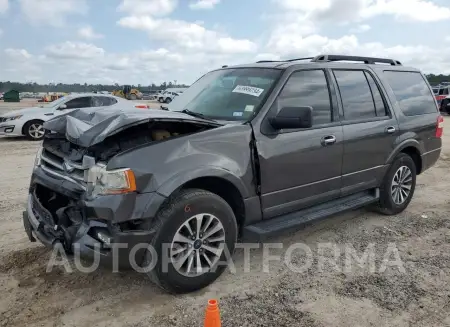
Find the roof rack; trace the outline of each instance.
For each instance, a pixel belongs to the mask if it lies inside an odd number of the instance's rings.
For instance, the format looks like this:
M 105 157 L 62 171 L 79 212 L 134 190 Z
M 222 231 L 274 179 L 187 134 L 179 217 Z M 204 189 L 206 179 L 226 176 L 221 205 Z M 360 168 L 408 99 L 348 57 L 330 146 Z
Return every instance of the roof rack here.
M 282 63 L 286 62 L 290 62 L 304 60 L 311 60 L 315 58 L 313 57 L 306 57 L 304 58 L 289 59 L 283 60 L 262 60 L 255 62 L 258 63 L 271 63 L 278 62 Z
M 302 58 L 298 58 L 285 60 L 286 62 L 290 62 L 304 60 L 311 60 L 315 58 L 313 57 L 304 57 Z
M 321 62 L 344 61 L 352 61 L 363 62 L 366 64 L 384 63 L 389 64 L 393 66 L 402 66 L 401 62 L 393 59 L 381 58 L 369 57 L 357 56 L 335 55 L 319 55 L 310 60 L 313 62 Z

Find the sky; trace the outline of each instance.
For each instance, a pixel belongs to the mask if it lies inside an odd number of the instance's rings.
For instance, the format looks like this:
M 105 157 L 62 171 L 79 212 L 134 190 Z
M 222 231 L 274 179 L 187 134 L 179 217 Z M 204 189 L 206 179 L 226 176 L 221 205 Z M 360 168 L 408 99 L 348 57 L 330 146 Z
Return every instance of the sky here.
M 45 83 L 94 83 L 147 85 L 164 81 L 190 84 L 210 70 L 226 65 L 248 63 L 264 59 L 277 60 L 324 54 L 364 55 L 393 58 L 428 73 L 450 74 L 450 34 L 446 33 L 450 25 L 450 0 L 0 0 L 0 80 Z

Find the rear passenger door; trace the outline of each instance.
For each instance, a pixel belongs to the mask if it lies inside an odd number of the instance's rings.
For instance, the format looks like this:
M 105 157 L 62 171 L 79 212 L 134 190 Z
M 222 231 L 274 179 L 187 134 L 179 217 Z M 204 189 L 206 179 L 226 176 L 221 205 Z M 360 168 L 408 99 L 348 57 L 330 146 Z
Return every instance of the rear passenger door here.
M 342 196 L 379 186 L 384 174 L 386 161 L 394 147 L 395 140 L 399 133 L 398 123 L 392 112 L 384 92 L 373 72 L 362 69 L 333 69 L 332 71 L 340 99 L 341 108 L 340 113 L 341 121 L 343 126 L 344 142 L 342 174 Z
M 290 129 L 276 130 L 268 123 L 263 123 L 261 130 L 255 130 L 261 175 L 261 199 L 264 219 L 299 210 L 303 208 L 339 197 L 341 184 L 341 175 L 343 148 L 343 134 L 334 105 L 336 98 L 330 90 L 329 77 L 323 69 L 293 71 L 269 111 L 265 118 L 265 122 L 278 113 L 282 108 L 308 106 L 313 107 L 313 127 L 304 129 Z

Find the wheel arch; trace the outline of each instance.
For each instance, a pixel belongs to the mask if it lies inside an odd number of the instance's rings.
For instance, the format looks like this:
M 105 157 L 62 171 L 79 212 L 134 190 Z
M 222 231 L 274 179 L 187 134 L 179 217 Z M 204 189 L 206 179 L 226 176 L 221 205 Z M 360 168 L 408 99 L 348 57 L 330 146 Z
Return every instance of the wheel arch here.
M 399 153 L 404 153 L 408 155 L 412 158 L 414 162 L 416 167 L 416 172 L 418 176 L 422 171 L 423 166 L 422 165 L 422 159 L 421 155 L 423 152 L 420 144 L 417 140 L 413 139 L 408 139 L 399 144 L 392 152 L 387 160 L 387 164 L 391 164 Z
M 23 135 L 27 135 L 26 130 L 28 127 L 28 125 L 34 122 L 39 122 L 43 124 L 45 121 L 41 119 L 35 118 L 36 119 L 31 119 L 24 123 L 22 127 L 22 131 L 21 131 Z
M 244 200 L 248 195 L 247 191 L 241 180 L 237 177 L 226 171 L 212 168 L 208 168 L 207 172 L 204 170 L 200 170 L 196 172 L 189 172 L 189 175 L 184 174 L 180 175 L 161 186 L 157 192 L 163 196 L 168 197 L 182 190 L 193 188 L 201 189 L 209 191 L 223 198 L 230 206 L 235 214 L 238 225 L 243 225 L 245 218 L 245 205 Z

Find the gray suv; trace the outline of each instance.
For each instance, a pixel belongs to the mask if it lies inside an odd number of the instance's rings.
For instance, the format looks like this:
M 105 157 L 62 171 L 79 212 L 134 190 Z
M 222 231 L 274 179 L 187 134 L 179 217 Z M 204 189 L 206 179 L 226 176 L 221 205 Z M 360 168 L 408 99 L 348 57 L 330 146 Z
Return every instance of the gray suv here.
M 227 255 L 233 252 L 237 241 L 262 242 L 273 235 L 298 229 L 305 224 L 348 210 L 368 206 L 384 214 L 394 215 L 403 211 L 412 199 L 417 176 L 436 163 L 440 155 L 443 124 L 430 86 L 421 72 L 390 59 L 331 55 L 321 55 L 316 57 L 277 61 L 266 61 L 218 69 L 205 74 L 163 110 L 114 110 L 109 108 L 93 111 L 87 108 L 74 111 L 46 122 L 44 126 L 47 132 L 33 169 L 26 210 L 23 215 L 25 229 L 31 241 L 39 240 L 49 246 L 62 245 L 68 254 L 77 248 L 83 256 L 99 256 L 103 262 L 116 261 L 117 265 L 140 267 L 161 287 L 172 292 L 188 292 L 200 289 L 213 282 L 224 270 Z

